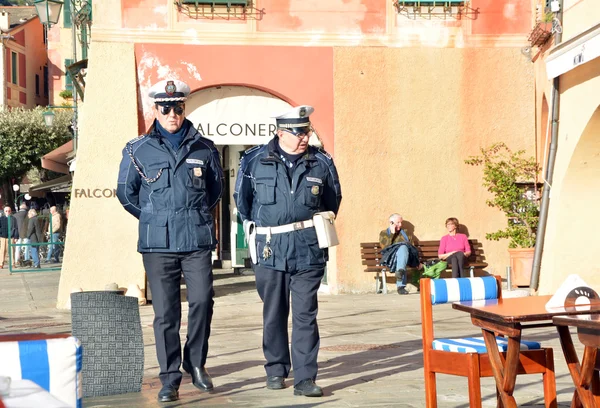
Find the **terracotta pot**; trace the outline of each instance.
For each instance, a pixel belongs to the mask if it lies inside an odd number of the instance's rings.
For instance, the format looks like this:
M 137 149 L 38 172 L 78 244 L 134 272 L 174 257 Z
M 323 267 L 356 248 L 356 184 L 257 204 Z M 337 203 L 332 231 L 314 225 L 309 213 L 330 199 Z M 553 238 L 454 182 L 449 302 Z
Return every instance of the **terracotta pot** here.
M 533 266 L 534 248 L 517 248 L 513 249 L 508 249 L 510 255 L 511 277 L 511 285 L 513 288 L 519 286 L 529 286 Z

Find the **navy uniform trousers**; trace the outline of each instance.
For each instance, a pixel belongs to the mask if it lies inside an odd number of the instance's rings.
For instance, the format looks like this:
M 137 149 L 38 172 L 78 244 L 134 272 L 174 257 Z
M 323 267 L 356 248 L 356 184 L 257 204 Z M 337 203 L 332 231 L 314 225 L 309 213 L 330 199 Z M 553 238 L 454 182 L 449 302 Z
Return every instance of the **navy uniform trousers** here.
M 290 293 L 292 312 L 292 331 L 291 360 L 294 372 L 294 385 L 305 379 L 316 379 L 318 367 L 317 362 L 320 340 L 317 322 L 318 303 L 317 294 L 324 272 L 324 267 L 317 266 L 313 268 L 289 273 L 266 268 L 259 265 L 254 265 L 254 269 L 258 294 L 263 302 L 263 351 L 267 362 L 265 368 L 267 376 L 280 376 L 287 378 L 290 371 L 290 355 L 288 335 L 288 321 L 290 306 Z
M 211 251 L 207 249 L 186 253 L 143 253 L 143 261 L 152 294 L 152 302 L 155 315 L 153 324 L 158 362 L 160 367 L 159 377 L 163 385 L 169 384 L 178 387 L 182 379 L 182 374 L 179 369 L 182 362 L 180 334 L 181 310 L 180 289 L 182 272 L 186 281 L 188 306 L 188 333 L 183 355 L 183 359 L 195 367 L 201 367 L 205 365 L 208 349 L 208 342 L 213 311 L 214 297 Z

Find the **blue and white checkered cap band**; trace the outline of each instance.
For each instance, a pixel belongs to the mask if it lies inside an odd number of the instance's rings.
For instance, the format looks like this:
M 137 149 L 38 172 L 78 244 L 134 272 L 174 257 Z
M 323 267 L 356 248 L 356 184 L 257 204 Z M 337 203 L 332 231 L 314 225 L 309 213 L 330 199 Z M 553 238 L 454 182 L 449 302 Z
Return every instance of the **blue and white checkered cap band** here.
M 465 278 L 437 279 L 430 280 L 431 286 L 431 304 L 441 304 L 450 302 L 465 301 L 486 300 L 497 299 L 498 295 L 497 279 L 491 275 L 487 277 Z
M 32 381 L 69 406 L 78 408 L 82 407 L 82 347 L 79 341 L 74 337 L 54 339 L 6 342 L 0 342 L 0 375 L 9 376 L 14 380 L 26 379 Z
M 437 339 L 432 342 L 432 348 L 435 350 L 463 353 L 486 353 L 487 351 L 483 337 L 468 337 L 470 338 L 447 339 Z M 531 350 L 540 349 L 541 347 L 540 343 L 529 341 L 521 341 L 520 350 Z M 496 341 L 500 352 L 505 352 L 508 347 L 508 339 L 503 337 L 496 337 Z

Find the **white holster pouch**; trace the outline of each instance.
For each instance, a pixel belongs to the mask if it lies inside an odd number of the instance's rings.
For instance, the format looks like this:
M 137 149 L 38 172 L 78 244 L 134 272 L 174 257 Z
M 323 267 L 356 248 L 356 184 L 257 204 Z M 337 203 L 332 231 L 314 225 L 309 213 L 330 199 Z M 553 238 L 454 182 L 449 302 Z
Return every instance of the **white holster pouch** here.
M 319 248 L 327 248 L 338 245 L 339 242 L 335 226 L 335 214 L 331 211 L 324 212 L 320 212 L 313 215 L 313 221 L 318 241 Z
M 257 264 L 258 263 L 256 241 L 256 236 L 257 230 L 256 232 L 255 222 L 250 221 L 246 219 L 243 223 L 243 228 L 244 232 L 248 245 L 248 247 L 252 263 Z

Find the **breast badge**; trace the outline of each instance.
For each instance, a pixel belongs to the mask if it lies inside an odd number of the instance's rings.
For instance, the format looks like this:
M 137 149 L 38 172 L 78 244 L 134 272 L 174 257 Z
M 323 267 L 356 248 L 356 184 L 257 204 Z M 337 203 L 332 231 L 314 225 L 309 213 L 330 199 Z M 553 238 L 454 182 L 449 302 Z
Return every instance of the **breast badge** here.
M 319 186 L 315 186 L 317 185 L 311 187 L 311 193 L 314 195 L 318 195 L 319 193 Z
M 193 172 L 195 177 L 201 177 L 202 175 L 202 169 L 198 167 L 194 168 L 193 167 Z

